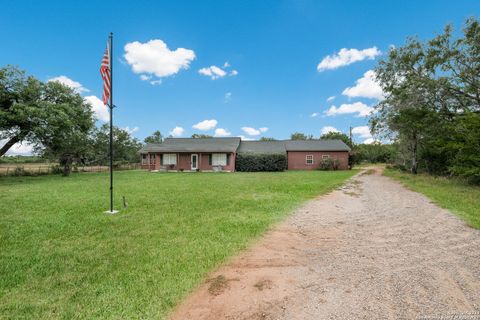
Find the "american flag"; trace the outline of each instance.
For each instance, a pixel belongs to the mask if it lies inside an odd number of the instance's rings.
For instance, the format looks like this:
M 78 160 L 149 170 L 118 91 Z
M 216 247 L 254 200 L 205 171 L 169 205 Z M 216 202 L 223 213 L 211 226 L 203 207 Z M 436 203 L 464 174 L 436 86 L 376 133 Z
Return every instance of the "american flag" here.
M 108 101 L 110 97 L 111 87 L 111 83 L 110 62 L 110 50 L 108 42 L 101 62 L 100 73 L 103 80 L 103 92 L 102 96 L 104 104 L 104 105 L 108 105 Z

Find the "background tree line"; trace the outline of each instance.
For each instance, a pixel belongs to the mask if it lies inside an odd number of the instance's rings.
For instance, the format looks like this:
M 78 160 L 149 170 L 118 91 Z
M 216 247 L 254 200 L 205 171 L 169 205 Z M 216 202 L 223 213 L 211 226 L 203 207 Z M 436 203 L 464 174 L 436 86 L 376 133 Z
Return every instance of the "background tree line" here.
M 72 89 L 57 82 L 43 82 L 31 76 L 27 76 L 25 72 L 14 66 L 7 66 L 0 69 L 0 139 L 7 141 L 0 149 L 1 157 L 16 143 L 28 143 L 33 145 L 35 153 L 42 158 L 58 162 L 62 167 L 64 175 L 70 174 L 73 165 L 103 165 L 108 163 L 109 155 L 109 126 L 105 124 L 97 129 L 91 106 L 77 93 Z M 138 151 L 141 146 L 140 142 L 123 129 L 114 126 L 114 163 L 138 162 Z

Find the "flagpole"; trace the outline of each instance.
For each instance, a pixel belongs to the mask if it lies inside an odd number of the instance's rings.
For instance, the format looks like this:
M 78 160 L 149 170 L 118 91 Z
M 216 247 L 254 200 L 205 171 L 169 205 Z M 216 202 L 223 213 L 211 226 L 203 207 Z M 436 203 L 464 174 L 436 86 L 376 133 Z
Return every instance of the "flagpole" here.
M 109 144 L 110 150 L 110 213 L 115 213 L 113 206 L 113 107 L 114 109 L 113 100 L 113 62 L 112 64 L 113 58 L 113 34 L 114 33 L 110 32 L 109 39 L 109 54 L 110 84 L 110 106 L 109 104 L 110 110 L 110 139 Z

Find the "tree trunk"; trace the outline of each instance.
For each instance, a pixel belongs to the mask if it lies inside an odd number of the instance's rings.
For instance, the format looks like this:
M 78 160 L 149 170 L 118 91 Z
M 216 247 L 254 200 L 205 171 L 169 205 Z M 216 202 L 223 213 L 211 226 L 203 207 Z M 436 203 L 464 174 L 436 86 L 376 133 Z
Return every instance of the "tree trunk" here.
M 69 176 L 71 172 L 71 170 L 72 158 L 68 156 L 61 160 L 61 164 L 63 165 L 63 176 Z
M 418 163 L 417 162 L 417 144 L 416 137 L 413 143 L 412 154 L 412 162 L 411 173 L 413 174 L 417 174 Z
M 12 146 L 18 142 L 20 142 L 20 138 L 18 134 L 17 136 L 12 137 L 5 145 L 0 148 L 0 156 L 3 156 Z

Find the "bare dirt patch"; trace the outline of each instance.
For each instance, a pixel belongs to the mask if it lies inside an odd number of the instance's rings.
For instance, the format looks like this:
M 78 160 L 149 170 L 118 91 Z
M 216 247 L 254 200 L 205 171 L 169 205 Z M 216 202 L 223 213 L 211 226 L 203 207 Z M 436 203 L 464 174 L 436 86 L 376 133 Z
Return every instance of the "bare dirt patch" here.
M 274 228 L 248 250 L 217 270 L 210 278 L 217 279 L 219 290 L 212 294 L 210 288 L 214 282 L 207 281 L 175 310 L 170 319 L 411 319 L 430 316 L 473 314 L 480 308 L 480 231 L 470 228 L 446 210 L 439 208 L 422 195 L 408 190 L 390 179 L 380 175 L 381 169 L 374 168 L 374 172 L 356 176 L 345 187 L 310 202 Z

